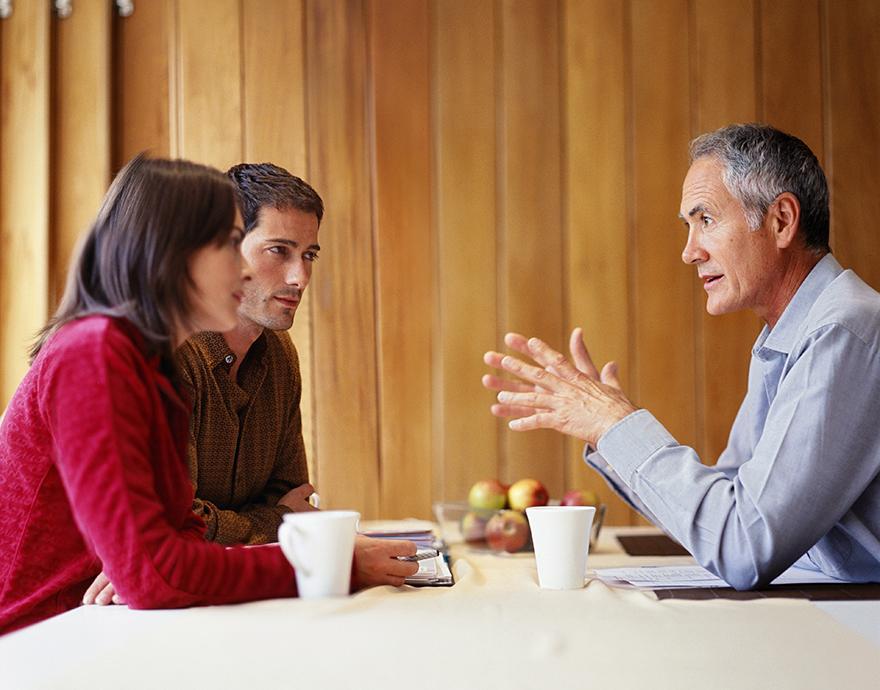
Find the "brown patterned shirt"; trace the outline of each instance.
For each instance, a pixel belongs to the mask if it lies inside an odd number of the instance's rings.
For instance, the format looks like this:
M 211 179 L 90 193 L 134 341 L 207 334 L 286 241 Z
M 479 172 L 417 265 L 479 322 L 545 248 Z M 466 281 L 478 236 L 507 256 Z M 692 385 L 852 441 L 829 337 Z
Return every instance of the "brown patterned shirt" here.
M 289 490 L 309 480 L 302 434 L 300 410 L 301 382 L 297 353 L 288 333 L 266 330 L 252 345 L 240 366 L 236 382 L 228 376 L 235 357 L 219 333 L 202 333 L 195 335 L 178 350 L 177 357 L 181 378 L 193 401 L 188 458 L 190 474 L 195 490 L 193 509 L 207 524 L 206 538 L 224 544 L 256 544 L 277 541 L 277 530 L 287 509 L 276 502 Z

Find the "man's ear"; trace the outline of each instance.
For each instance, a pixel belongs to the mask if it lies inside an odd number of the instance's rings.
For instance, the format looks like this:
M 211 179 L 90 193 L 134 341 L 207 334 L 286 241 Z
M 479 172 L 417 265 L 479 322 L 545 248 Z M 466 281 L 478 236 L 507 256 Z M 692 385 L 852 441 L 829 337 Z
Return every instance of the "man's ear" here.
M 789 192 L 782 192 L 770 205 L 767 215 L 768 227 L 774 238 L 778 248 L 782 249 L 790 247 L 797 239 L 800 227 L 800 204 L 796 196 Z

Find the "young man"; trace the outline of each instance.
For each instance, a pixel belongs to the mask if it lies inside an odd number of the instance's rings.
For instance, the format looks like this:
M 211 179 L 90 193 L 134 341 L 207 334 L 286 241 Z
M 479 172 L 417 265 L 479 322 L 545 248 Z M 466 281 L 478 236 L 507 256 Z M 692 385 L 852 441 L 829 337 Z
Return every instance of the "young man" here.
M 177 351 L 177 363 L 193 403 L 188 461 L 195 494 L 193 510 L 207 524 L 206 538 L 222 544 L 261 544 L 277 541 L 277 530 L 286 512 L 312 510 L 307 500 L 314 489 L 309 483 L 300 417 L 301 383 L 297 353 L 288 333 L 319 254 L 318 231 L 323 215 L 323 201 L 310 185 L 276 165 L 266 163 L 236 165 L 227 172 L 238 190 L 245 235 L 241 248 L 245 267 L 237 327 L 225 333 L 207 332 L 195 335 Z M 414 555 L 415 544 L 357 537 L 352 582 L 355 588 L 381 584 L 402 585 L 405 577 L 418 571 L 418 564 L 396 560 L 397 556 Z M 121 603 L 103 572 L 85 594 L 84 603 Z

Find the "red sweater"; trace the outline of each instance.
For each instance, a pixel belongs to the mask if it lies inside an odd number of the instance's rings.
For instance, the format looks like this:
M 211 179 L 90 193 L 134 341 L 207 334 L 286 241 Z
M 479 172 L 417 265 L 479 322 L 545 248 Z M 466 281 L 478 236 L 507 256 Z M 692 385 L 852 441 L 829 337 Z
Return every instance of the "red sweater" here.
M 123 599 L 133 608 L 166 608 L 225 603 L 295 595 L 294 572 L 277 546 L 228 548 L 203 540 L 204 524 L 191 511 L 193 494 L 185 461 L 188 435 L 188 411 L 169 380 L 158 370 L 158 358 L 147 359 L 141 348 L 141 337 L 127 322 L 94 315 L 65 325 L 51 338 L 29 370 L 10 403 L 0 428 L 0 634 L 75 607 L 102 567 Z

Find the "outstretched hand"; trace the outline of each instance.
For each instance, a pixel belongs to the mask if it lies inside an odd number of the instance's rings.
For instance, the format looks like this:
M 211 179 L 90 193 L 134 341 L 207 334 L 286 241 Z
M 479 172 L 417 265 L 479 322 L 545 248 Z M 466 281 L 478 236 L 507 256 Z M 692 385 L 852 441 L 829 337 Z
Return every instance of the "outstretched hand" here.
M 626 397 L 620 388 L 616 364 L 611 361 L 599 372 L 593 363 L 583 339 L 582 329 L 577 328 L 572 333 L 569 345 L 574 364 L 538 338 L 527 339 L 520 334 L 508 333 L 504 343 L 511 349 L 533 360 L 538 366 L 527 363 L 516 357 L 491 351 L 484 355 L 485 363 L 494 368 L 501 369 L 515 376 L 513 380 L 487 375 L 483 377 L 483 385 L 488 389 L 498 391 L 498 402 L 490 408 L 495 416 L 513 418 L 509 425 L 513 430 L 526 430 L 548 428 L 579 438 L 595 446 L 601 436 L 613 425 L 637 409 Z

